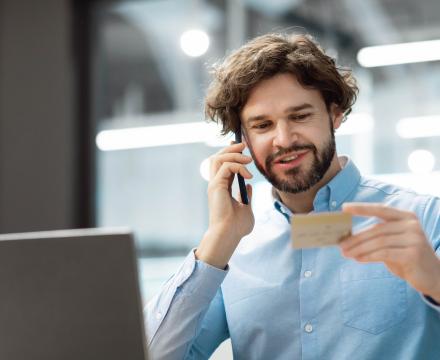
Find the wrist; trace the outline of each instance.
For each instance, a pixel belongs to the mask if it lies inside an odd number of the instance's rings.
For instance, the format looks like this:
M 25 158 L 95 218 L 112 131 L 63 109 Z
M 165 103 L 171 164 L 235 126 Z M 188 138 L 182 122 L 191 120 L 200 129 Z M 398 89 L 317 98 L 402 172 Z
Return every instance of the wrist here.
M 440 277 L 437 277 L 437 284 L 436 291 L 431 295 L 430 296 L 436 303 L 440 305 Z
M 202 248 L 198 247 L 195 252 L 195 256 L 196 260 L 199 260 L 207 264 L 217 268 L 223 270 L 226 268 L 227 264 L 224 260 L 214 255 L 204 252 Z
M 232 246 L 229 244 L 233 243 L 228 238 L 217 232 L 208 230 L 205 234 L 202 240 L 196 250 L 195 255 L 196 259 L 200 260 L 210 265 L 218 268 L 223 270 L 227 267 L 228 262 L 234 251 L 236 246 Z
M 431 290 L 428 294 L 424 294 L 428 296 L 438 304 L 440 304 L 440 259 L 437 258 L 437 269 L 436 276 L 433 277 L 434 283 L 433 281 L 432 292 Z

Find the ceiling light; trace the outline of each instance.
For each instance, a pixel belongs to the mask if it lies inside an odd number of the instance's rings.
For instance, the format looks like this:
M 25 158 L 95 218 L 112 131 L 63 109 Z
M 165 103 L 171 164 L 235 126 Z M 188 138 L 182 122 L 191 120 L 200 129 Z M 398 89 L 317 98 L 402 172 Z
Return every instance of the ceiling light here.
M 352 135 L 362 133 L 366 133 L 373 130 L 374 126 L 374 119 L 370 114 L 366 113 L 354 113 L 349 115 L 346 121 L 342 123 L 340 127 L 337 129 L 335 134 L 338 136 L 343 135 Z
M 439 115 L 435 116 L 413 117 L 404 118 L 400 119 L 396 125 L 396 131 L 400 137 L 405 138 L 412 138 L 427 137 L 440 136 L 440 116 Z
M 189 30 L 184 32 L 181 36 L 180 41 L 180 45 L 185 54 L 192 57 L 198 57 L 206 53 L 207 49 L 208 51 L 210 41 L 207 33 L 201 30 Z
M 198 122 L 186 123 L 153 126 L 130 128 L 106 130 L 99 132 L 96 137 L 96 144 L 100 150 L 105 151 L 120 150 L 183 144 L 196 143 L 205 143 L 210 146 L 228 146 L 231 137 L 224 137 L 220 135 L 220 129 L 218 125 L 214 123 Z
M 211 159 L 207 158 L 203 160 L 200 165 L 200 173 L 203 179 L 207 181 L 211 180 L 210 179 L 210 160 Z
M 426 41 L 375 46 L 362 48 L 357 55 L 357 59 L 360 65 L 364 67 L 372 67 L 411 63 L 440 60 L 440 40 L 432 40 Z
M 419 149 L 414 151 L 409 155 L 408 160 L 408 166 L 412 173 L 429 173 L 433 170 L 435 163 L 435 157 L 430 151 L 426 150 Z

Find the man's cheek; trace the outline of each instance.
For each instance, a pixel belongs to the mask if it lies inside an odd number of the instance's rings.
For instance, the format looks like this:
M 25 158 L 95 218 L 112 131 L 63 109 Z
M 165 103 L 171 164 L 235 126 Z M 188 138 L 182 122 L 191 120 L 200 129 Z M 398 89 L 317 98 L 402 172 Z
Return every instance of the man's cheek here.
M 257 161 L 261 168 L 265 171 L 267 171 L 268 166 L 267 165 L 271 166 L 270 165 L 270 164 L 265 163 L 267 162 L 267 157 L 262 156 L 258 156 L 260 157 L 257 157 Z
M 255 154 L 253 156 L 254 162 L 258 170 L 264 174 L 268 173 L 267 172 L 266 159 L 266 157 L 259 155 L 259 156 Z

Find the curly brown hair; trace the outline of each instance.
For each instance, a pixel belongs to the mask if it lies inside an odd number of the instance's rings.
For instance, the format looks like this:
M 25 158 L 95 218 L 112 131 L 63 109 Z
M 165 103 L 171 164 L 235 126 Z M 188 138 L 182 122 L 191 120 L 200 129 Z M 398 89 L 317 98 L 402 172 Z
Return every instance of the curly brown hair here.
M 334 59 L 327 55 L 319 45 L 310 35 L 296 34 L 292 35 L 276 34 L 268 34 L 255 38 L 234 52 L 221 63 L 213 66 L 213 72 L 214 78 L 208 90 L 205 100 L 205 114 L 207 118 L 222 125 L 222 134 L 225 135 L 231 131 L 236 132 L 240 127 L 240 113 L 253 87 L 261 81 L 280 73 L 290 73 L 294 75 L 302 86 L 320 91 L 328 110 L 332 103 L 336 104 L 346 116 L 351 112 L 351 108 L 357 99 L 358 87 L 350 69 L 337 66 Z

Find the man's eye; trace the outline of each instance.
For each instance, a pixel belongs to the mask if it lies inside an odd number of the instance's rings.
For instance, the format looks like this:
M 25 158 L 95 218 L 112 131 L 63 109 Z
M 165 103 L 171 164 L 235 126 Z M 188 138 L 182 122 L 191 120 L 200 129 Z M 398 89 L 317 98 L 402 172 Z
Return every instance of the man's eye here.
M 289 114 L 289 118 L 290 120 L 299 121 L 307 119 L 310 115 L 309 113 L 305 113 L 307 114 L 290 115 Z
M 262 123 L 255 125 L 254 128 L 257 129 L 264 129 L 270 126 L 270 124 L 268 123 Z

